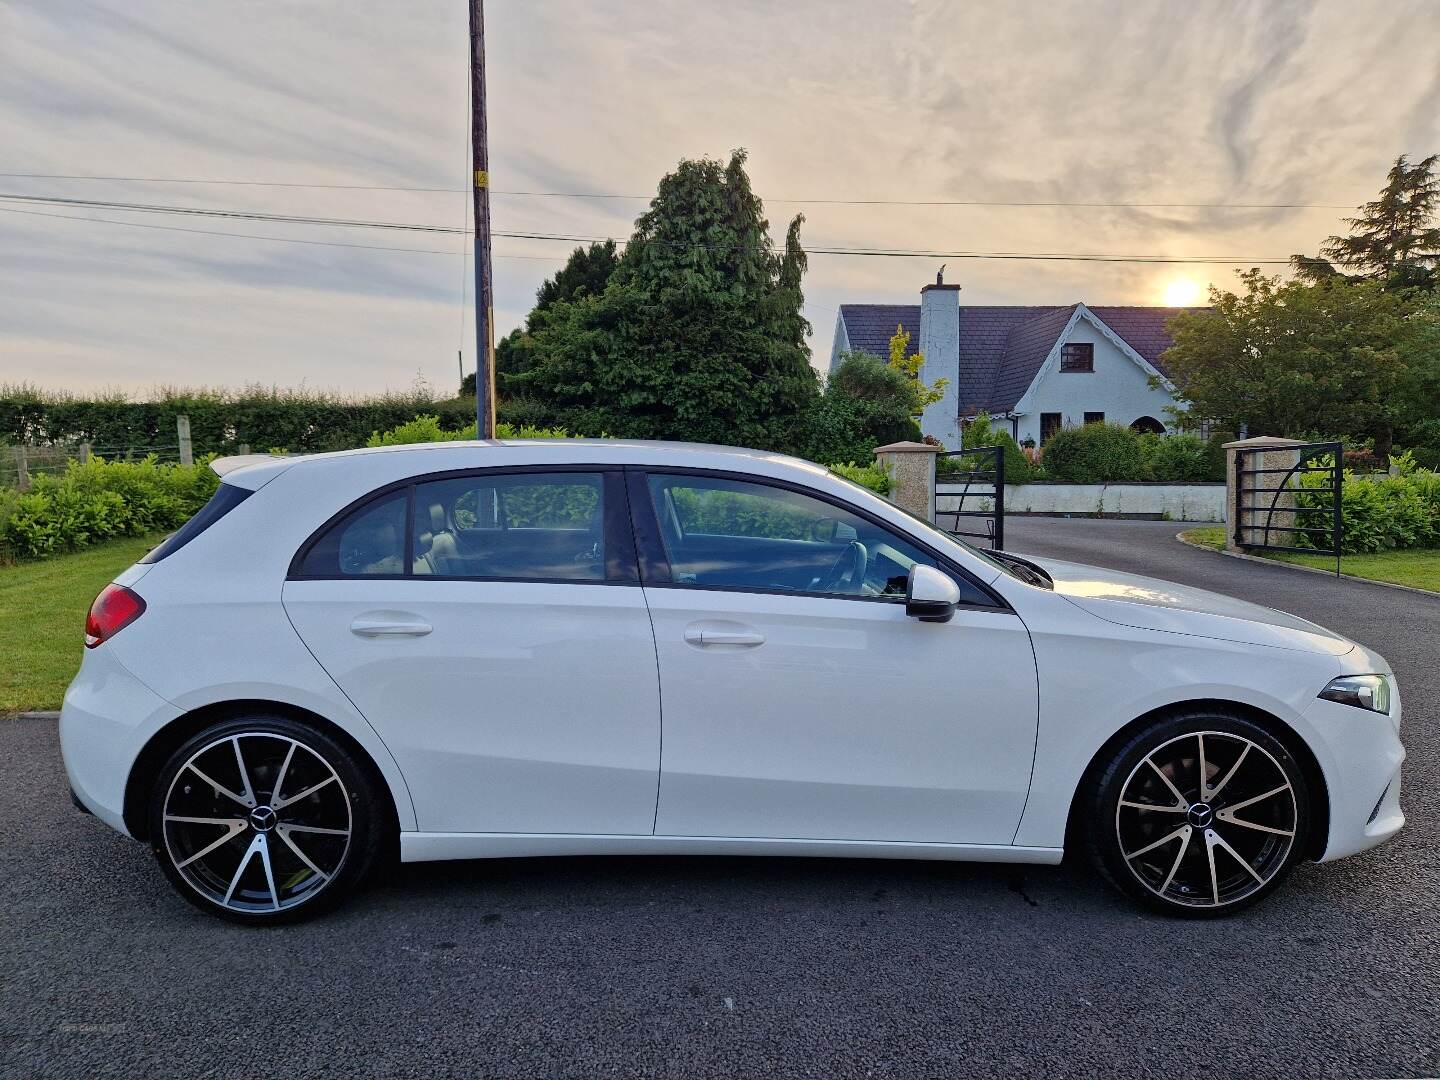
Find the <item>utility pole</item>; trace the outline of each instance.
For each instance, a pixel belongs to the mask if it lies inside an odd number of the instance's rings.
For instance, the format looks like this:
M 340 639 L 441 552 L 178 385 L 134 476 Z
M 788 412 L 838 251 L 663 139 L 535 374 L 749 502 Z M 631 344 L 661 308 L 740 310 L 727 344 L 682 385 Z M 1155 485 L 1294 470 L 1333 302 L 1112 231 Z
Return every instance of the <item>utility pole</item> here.
M 476 301 L 477 363 L 476 382 L 477 438 L 492 439 L 495 433 L 495 366 L 493 324 L 491 242 L 486 114 L 483 0 L 470 0 L 471 78 L 471 112 L 474 206 L 474 260 L 476 279 Z

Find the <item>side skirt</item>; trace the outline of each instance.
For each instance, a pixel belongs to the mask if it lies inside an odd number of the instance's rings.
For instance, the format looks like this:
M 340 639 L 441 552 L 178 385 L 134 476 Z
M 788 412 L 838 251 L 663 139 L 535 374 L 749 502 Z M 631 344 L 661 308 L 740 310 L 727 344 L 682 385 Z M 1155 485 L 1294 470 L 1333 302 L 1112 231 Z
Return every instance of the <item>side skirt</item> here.
M 401 861 L 410 862 L 514 857 L 597 855 L 721 855 L 940 860 L 1059 865 L 1063 855 L 1062 848 L 882 841 L 623 835 L 401 832 Z

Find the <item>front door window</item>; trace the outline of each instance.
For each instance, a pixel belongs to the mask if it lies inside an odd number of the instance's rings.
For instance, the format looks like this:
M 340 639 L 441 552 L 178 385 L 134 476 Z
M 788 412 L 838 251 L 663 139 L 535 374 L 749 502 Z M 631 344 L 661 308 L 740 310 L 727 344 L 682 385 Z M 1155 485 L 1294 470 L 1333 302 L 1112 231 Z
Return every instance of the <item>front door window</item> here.
M 673 583 L 708 588 L 733 588 L 858 598 L 904 598 L 910 567 L 918 563 L 935 566 L 935 558 L 895 533 L 834 504 L 789 489 L 719 477 L 650 474 L 649 486 Z M 968 602 L 985 604 L 989 601 L 970 585 L 962 584 Z

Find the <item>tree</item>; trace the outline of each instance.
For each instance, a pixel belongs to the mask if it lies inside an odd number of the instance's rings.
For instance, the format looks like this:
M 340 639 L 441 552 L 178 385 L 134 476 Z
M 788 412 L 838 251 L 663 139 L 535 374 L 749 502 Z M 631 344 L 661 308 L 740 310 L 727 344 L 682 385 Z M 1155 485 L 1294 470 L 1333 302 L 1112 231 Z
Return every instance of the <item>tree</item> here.
M 942 377 L 927 387 L 919 377 L 925 361 L 924 355 L 918 351 L 908 356 L 906 354 L 911 335 L 899 324 L 889 343 L 889 366 L 905 375 L 910 384 L 912 397 L 912 415 L 919 418 L 927 406 L 942 400 L 947 380 Z
M 564 266 L 551 277 L 544 280 L 537 291 L 535 305 L 528 316 L 524 327 L 515 329 L 496 343 L 496 365 L 497 387 L 503 394 L 511 377 L 529 370 L 535 363 L 532 336 L 544 322 L 545 314 L 558 303 L 570 302 L 584 296 L 596 296 L 603 292 L 619 263 L 618 251 L 614 240 L 607 240 L 574 249 Z M 460 389 L 461 396 L 475 395 L 474 373 L 464 376 Z
M 771 448 L 791 448 L 802 439 L 801 419 L 818 395 L 817 378 L 809 363 L 801 284 L 807 261 L 799 237 L 802 216 L 790 222 L 782 251 L 772 244 L 760 199 L 754 195 L 744 168 L 745 151 L 735 151 L 726 165 L 710 159 L 685 160 L 662 180 L 648 210 L 637 219 L 635 230 L 602 293 L 555 304 L 533 336 L 536 365 L 509 381 L 513 392 L 545 403 L 549 421 L 579 432 L 734 443 Z
M 583 295 L 597 296 L 602 293 L 620 263 L 615 240 L 607 239 L 574 250 L 565 265 L 552 277 L 545 280 L 537 291 L 535 308 L 530 315 L 543 312 L 557 303 L 571 301 Z
M 1393 163 L 1379 197 L 1359 208 L 1359 217 L 1345 219 L 1351 230 L 1347 236 L 1330 236 L 1322 246 L 1322 258 L 1297 255 L 1291 258 L 1296 274 L 1315 284 L 1337 277 L 1361 281 L 1379 281 L 1391 288 L 1417 287 L 1434 288 L 1440 255 L 1440 228 L 1433 223 L 1440 205 L 1440 179 L 1435 174 L 1440 155 L 1432 155 L 1412 165 L 1404 154 Z M 1334 264 L 1354 272 L 1347 278 Z
M 1348 284 L 1338 278 L 1313 285 L 1295 280 L 1283 285 L 1254 269 L 1241 273 L 1242 294 L 1211 288 L 1211 309 L 1178 314 L 1169 325 L 1175 342 L 1163 357 L 1195 419 L 1207 419 L 1224 429 L 1246 428 L 1251 435 L 1298 436 L 1313 432 L 1374 439 L 1375 456 L 1388 461 L 1396 424 L 1410 406 L 1405 397 L 1427 334 L 1433 333 L 1435 316 L 1416 309 L 1402 292 L 1388 291 L 1379 280 Z
M 805 416 L 803 443 L 794 448 L 805 457 L 828 464 L 848 462 L 865 463 L 872 460 L 875 446 L 917 438 L 921 435 L 913 416 L 913 386 L 908 377 L 869 353 L 853 350 L 840 356 L 822 392 Z

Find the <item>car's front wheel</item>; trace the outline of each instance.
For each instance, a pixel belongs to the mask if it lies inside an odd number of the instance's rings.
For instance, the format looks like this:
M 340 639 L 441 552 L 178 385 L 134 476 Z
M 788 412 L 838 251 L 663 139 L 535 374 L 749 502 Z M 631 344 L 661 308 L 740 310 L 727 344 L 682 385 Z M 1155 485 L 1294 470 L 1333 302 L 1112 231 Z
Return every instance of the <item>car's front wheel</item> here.
M 169 880 L 186 899 L 216 916 L 247 924 L 289 922 L 331 909 L 353 890 L 377 857 L 384 826 L 374 782 L 349 750 L 320 730 L 285 717 L 258 715 L 221 721 L 190 739 L 174 753 L 158 776 L 151 798 L 150 836 L 153 850 Z
M 1132 735 L 1107 761 L 1092 785 L 1088 802 L 1090 850 L 1102 873 L 1124 892 L 1170 914 L 1194 917 L 1224 916 L 1254 904 L 1278 887 L 1306 851 L 1309 826 L 1309 796 L 1303 771 L 1287 748 L 1263 727 L 1240 714 L 1189 712 L 1158 720 Z

